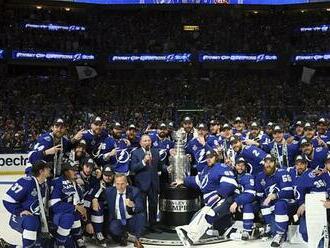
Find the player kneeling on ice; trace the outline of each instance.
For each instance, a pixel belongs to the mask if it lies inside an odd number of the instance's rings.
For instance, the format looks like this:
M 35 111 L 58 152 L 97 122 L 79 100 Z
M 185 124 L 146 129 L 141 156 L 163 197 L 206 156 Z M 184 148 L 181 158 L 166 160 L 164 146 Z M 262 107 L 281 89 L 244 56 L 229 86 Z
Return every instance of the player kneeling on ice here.
M 56 240 L 56 246 L 65 248 L 77 247 L 79 248 L 86 247 L 82 238 L 82 233 L 81 220 L 87 220 L 87 213 L 83 203 L 83 197 L 81 189 L 76 182 L 76 173 L 77 167 L 71 165 L 66 163 L 62 165 L 62 176 L 59 177 L 53 180 L 52 185 L 52 191 L 50 195 L 50 199 L 49 204 L 51 212 L 52 221 L 56 227 L 56 232 L 55 236 Z
M 224 219 L 232 218 L 229 209 L 233 201 L 233 198 L 236 187 L 238 186 L 233 172 L 227 165 L 217 162 L 218 156 L 215 151 L 209 151 L 206 153 L 207 159 L 207 166 L 196 176 L 192 176 L 186 177 L 184 182 L 177 182 L 174 184 L 178 185 L 184 183 L 185 186 L 197 189 L 202 192 L 205 205 L 193 218 L 189 225 L 181 226 L 175 228 L 180 239 L 185 246 L 189 246 L 198 241 L 213 224 L 221 224 Z
M 305 198 L 306 194 L 314 193 L 319 192 L 326 192 L 326 182 L 322 179 L 322 175 L 317 175 L 319 171 L 315 171 L 307 168 L 307 160 L 299 154 L 295 160 L 295 167 L 291 167 L 289 170 L 289 174 L 290 174 L 293 181 L 293 184 L 295 188 L 295 196 L 298 208 L 297 209 L 296 216 L 300 218 L 299 221 L 299 230 L 305 242 L 308 242 L 308 237 L 307 232 L 305 210 Z
M 42 237 L 48 234 L 48 226 L 46 218 L 46 214 L 45 203 L 47 199 L 48 189 L 46 180 L 50 175 L 51 167 L 44 161 L 38 161 L 31 167 L 32 176 L 20 178 L 7 192 L 4 196 L 3 202 L 4 206 L 11 215 L 9 223 L 12 229 L 22 233 L 23 248 L 32 247 L 41 247 L 46 245 L 42 243 Z M 9 247 L 12 245 L 5 244 Z
M 257 196 L 260 201 L 262 215 L 266 224 L 265 232 L 265 236 L 273 236 L 273 239 L 271 243 L 271 247 L 279 247 L 285 241 L 288 227 L 289 215 L 293 215 L 296 207 L 296 204 L 294 198 L 294 193 L 292 180 L 286 169 L 277 169 L 275 160 L 271 155 L 267 155 L 264 160 L 264 171 L 259 173 L 256 179 L 256 184 Z
M 256 197 L 255 182 L 254 178 L 251 174 L 247 173 L 247 165 L 245 159 L 241 157 L 237 159 L 235 166 L 236 178 L 238 184 L 238 188 L 236 191 L 236 195 L 234 201 L 230 207 L 230 212 L 232 213 L 243 212 L 243 225 L 242 240 L 246 240 L 250 239 L 254 222 L 255 214 L 258 209 L 254 202 Z

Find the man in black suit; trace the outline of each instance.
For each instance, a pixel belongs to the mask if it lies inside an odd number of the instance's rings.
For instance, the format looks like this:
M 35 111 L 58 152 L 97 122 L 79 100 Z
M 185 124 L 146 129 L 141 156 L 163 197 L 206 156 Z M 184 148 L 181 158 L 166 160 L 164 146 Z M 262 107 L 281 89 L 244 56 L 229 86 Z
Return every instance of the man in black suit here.
M 134 247 L 143 248 L 143 246 L 139 238 L 142 236 L 143 231 L 145 223 L 144 204 L 143 199 L 139 191 L 136 187 L 130 186 L 128 184 L 126 175 L 122 174 L 116 174 L 114 181 L 114 187 L 110 187 L 106 189 L 106 199 L 108 203 L 109 213 L 109 227 L 110 233 L 112 237 L 115 241 L 119 242 L 121 246 L 127 246 L 127 237 L 128 239 L 127 231 L 131 234 L 135 236 Z
M 144 202 L 146 205 L 146 198 L 148 198 L 149 227 L 150 232 L 155 232 L 160 233 L 161 231 L 155 227 L 157 219 L 157 210 L 159 187 L 159 178 L 158 171 L 162 171 L 162 164 L 159 157 L 159 153 L 158 149 L 152 148 L 151 145 L 151 138 L 147 135 L 142 135 L 140 142 L 141 148 L 137 149 L 132 152 L 131 159 L 131 171 L 135 173 L 135 184 L 140 190 L 144 198 Z

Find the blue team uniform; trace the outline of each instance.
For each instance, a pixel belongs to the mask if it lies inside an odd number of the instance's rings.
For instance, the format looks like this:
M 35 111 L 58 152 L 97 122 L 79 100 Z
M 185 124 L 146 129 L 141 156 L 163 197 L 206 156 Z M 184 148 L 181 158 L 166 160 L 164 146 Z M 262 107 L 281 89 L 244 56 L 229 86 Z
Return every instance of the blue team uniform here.
M 83 134 L 82 141 L 83 139 L 86 143 L 86 151 L 93 159 L 97 164 L 99 162 L 98 159 L 100 155 L 101 148 L 100 146 L 109 135 L 107 134 L 106 130 L 103 129 L 100 135 L 95 135 L 92 130 L 87 130 L 83 132 Z
M 130 146 L 125 142 L 127 141 L 123 138 L 119 138 L 121 139 L 115 139 L 116 145 L 116 159 L 117 161 L 114 167 L 113 166 L 113 171 L 116 173 L 122 173 L 128 175 L 129 171 L 130 157 L 130 152 L 129 154 Z
M 205 145 L 203 145 L 199 142 L 197 138 L 194 138 L 187 143 L 186 148 L 186 152 L 187 154 L 191 154 L 194 159 L 196 164 L 195 165 L 198 172 L 201 172 L 207 164 L 206 161 L 206 152 L 212 150 L 218 146 L 219 144 L 216 139 L 216 138 L 207 136 Z
M 293 183 L 295 190 L 295 198 L 297 202 L 298 207 L 305 203 L 305 198 L 306 194 L 310 193 L 321 192 L 326 192 L 326 184 L 320 176 L 315 176 L 315 175 L 311 169 L 307 169 L 299 176 L 294 168 L 290 168 L 289 172 L 293 179 Z M 300 217 L 299 227 L 299 231 L 302 235 L 303 239 L 307 242 L 308 241 L 306 224 L 305 215 L 304 215 Z
M 82 234 L 81 225 L 81 217 L 79 213 L 75 209 L 76 204 L 83 204 L 83 196 L 81 188 L 77 185 L 61 176 L 53 180 L 52 185 L 52 189 L 49 202 L 50 210 L 53 222 L 57 229 L 55 237 L 57 245 L 64 245 L 69 246 L 70 242 L 75 241 L 81 238 Z
M 249 172 L 253 175 L 257 175 L 258 173 L 262 171 L 263 163 L 264 163 L 263 160 L 266 156 L 267 154 L 261 149 L 255 146 L 244 146 L 241 151 L 236 154 L 236 158 L 242 157 L 249 165 L 251 167 Z
M 9 225 L 15 230 L 22 233 L 23 247 L 32 247 L 36 246 L 39 241 L 38 238 L 38 234 L 41 230 L 40 211 L 39 203 L 36 184 L 35 180 L 31 177 L 24 177 L 19 179 L 16 183 L 14 183 L 4 196 L 3 201 L 4 206 L 11 215 Z M 45 202 L 45 199 L 48 184 L 44 183 L 40 185 L 39 184 L 41 196 Z M 31 215 L 20 216 L 20 213 L 25 210 L 26 210 L 32 213 Z
M 152 137 L 151 135 L 152 145 L 153 147 L 158 149 L 159 151 L 160 156 L 160 160 L 165 162 L 166 166 L 168 163 L 168 158 L 170 149 L 174 148 L 174 142 L 172 141 L 168 138 L 161 139 L 158 135 L 153 135 Z
M 234 199 L 234 202 L 236 202 L 238 206 L 242 208 L 243 216 L 243 229 L 251 233 L 252 229 L 255 216 L 254 213 L 255 213 L 257 209 L 253 204 L 254 201 L 256 196 L 255 183 L 254 177 L 251 174 L 247 173 L 243 173 L 241 174 L 237 174 L 236 179 L 238 183 L 238 190 L 236 191 L 236 195 Z
M 38 137 L 37 143 L 34 146 L 33 150 L 29 152 L 29 163 L 32 165 L 36 163 L 38 161 L 43 160 L 53 165 L 57 164 L 61 164 L 61 158 L 65 153 L 70 152 L 73 146 L 70 140 L 65 136 L 61 137 L 61 141 L 59 144 L 55 144 L 54 141 L 54 136 L 52 132 L 47 132 Z M 62 145 L 62 150 L 64 151 L 57 153 L 59 154 L 45 156 L 44 151 L 56 145 Z M 32 167 L 27 167 L 25 171 L 26 174 L 29 175 L 31 174 Z M 59 169 L 56 176 L 59 175 L 60 171 Z
M 261 211 L 264 218 L 266 224 L 273 224 L 272 229 L 273 234 L 285 234 L 288 227 L 289 215 L 296 207 L 294 199 L 294 191 L 291 177 L 287 171 L 283 169 L 276 169 L 272 175 L 268 176 L 264 172 L 260 172 L 256 178 L 256 184 L 257 196 L 261 202 Z M 274 193 L 277 195 L 277 199 L 273 200 L 268 206 L 263 206 L 262 204 L 268 195 Z
M 216 205 L 220 200 L 228 197 L 233 195 L 236 188 L 238 186 L 233 171 L 226 165 L 221 163 L 217 163 L 211 167 L 207 166 L 206 165 L 199 175 L 186 177 L 184 182 L 185 186 L 199 190 L 202 192 L 205 205 L 212 207 Z
M 97 181 L 96 183 L 92 185 L 90 189 L 84 199 L 84 205 L 88 210 L 90 218 L 90 222 L 91 222 L 94 228 L 95 233 L 98 233 L 103 231 L 103 224 L 106 220 L 104 218 L 104 214 L 107 208 L 105 198 L 105 191 L 106 187 L 104 183 L 101 181 Z M 99 210 L 95 212 L 92 208 L 92 200 L 94 199 L 98 199 L 99 206 Z
M 295 157 L 299 154 L 299 144 L 298 142 L 294 142 L 290 144 L 287 144 L 287 157 L 284 156 L 283 151 L 283 144 L 279 144 L 274 141 L 262 146 L 262 149 L 266 152 L 274 156 L 280 168 L 287 167 L 291 167 L 294 165 L 294 161 Z M 276 156 L 276 144 L 277 146 L 278 153 Z
M 317 148 L 313 148 L 313 150 L 312 157 L 310 158 L 306 155 L 304 155 L 304 156 L 308 163 L 308 168 L 312 169 L 312 170 L 320 168 L 324 168 L 324 164 L 326 159 L 329 152 L 328 148 L 318 147 Z

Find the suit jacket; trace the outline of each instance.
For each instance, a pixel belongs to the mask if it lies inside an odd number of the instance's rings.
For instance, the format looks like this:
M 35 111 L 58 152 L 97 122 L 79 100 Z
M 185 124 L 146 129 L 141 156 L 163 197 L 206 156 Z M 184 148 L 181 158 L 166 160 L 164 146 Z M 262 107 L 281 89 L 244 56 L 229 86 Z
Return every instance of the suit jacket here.
M 134 202 L 134 208 L 126 207 L 128 214 L 133 215 L 144 212 L 144 202 L 141 194 L 138 188 L 131 186 L 127 186 L 126 191 L 126 199 L 129 199 Z M 116 205 L 117 189 L 114 187 L 110 187 L 105 190 L 106 199 L 108 204 L 109 218 L 110 221 L 117 219 L 116 212 Z
M 152 158 L 151 164 L 149 166 L 148 164 L 144 166 L 142 162 L 145 156 L 145 153 L 142 148 L 140 148 L 133 151 L 131 157 L 131 162 L 130 167 L 131 171 L 135 173 L 135 178 L 134 176 L 136 186 L 143 192 L 147 192 L 151 188 L 155 188 L 157 193 L 159 190 L 159 178 L 158 171 L 162 171 L 162 164 L 160 160 L 159 153 L 158 149 L 152 147 L 150 150 Z

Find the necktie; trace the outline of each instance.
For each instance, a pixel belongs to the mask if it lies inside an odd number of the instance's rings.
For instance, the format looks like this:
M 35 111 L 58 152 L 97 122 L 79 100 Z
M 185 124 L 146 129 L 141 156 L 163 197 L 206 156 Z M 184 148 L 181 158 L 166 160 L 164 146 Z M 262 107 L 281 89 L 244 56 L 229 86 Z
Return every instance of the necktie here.
M 120 193 L 119 203 L 119 207 L 121 223 L 124 225 L 126 225 L 126 220 L 125 207 L 123 197 L 123 193 Z

